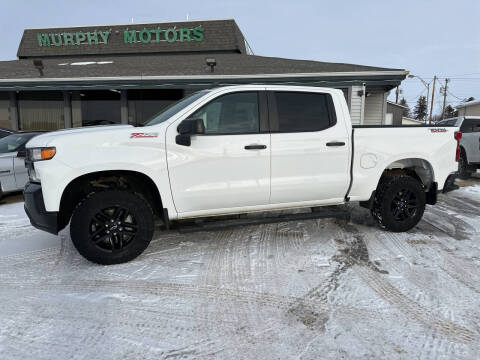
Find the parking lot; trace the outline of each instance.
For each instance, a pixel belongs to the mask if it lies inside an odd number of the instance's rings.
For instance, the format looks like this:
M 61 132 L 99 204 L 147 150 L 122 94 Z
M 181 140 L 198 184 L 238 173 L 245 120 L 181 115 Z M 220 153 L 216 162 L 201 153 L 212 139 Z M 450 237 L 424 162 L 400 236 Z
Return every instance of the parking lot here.
M 438 206 L 428 206 L 424 218 L 416 228 L 406 233 L 386 233 L 376 226 L 367 210 L 351 204 L 341 209 L 348 217 L 294 221 L 188 233 L 158 232 L 145 254 L 130 263 L 105 267 L 89 263 L 77 254 L 65 230 L 58 238 L 32 228 L 24 213 L 20 195 L 5 199 L 0 206 L 0 350 L 1 359 L 197 359 L 214 357 L 248 359 L 367 359 L 372 357 L 394 359 L 476 359 L 480 350 L 480 177 L 460 182 L 461 189 L 441 197 Z

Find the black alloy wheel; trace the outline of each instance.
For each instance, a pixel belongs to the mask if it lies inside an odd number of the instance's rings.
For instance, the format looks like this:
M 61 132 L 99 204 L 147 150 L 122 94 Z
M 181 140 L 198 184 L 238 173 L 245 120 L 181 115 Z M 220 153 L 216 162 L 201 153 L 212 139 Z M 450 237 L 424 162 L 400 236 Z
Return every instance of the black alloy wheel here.
M 150 204 L 141 195 L 125 190 L 106 190 L 90 194 L 79 204 L 73 213 L 70 228 L 70 232 L 73 244 L 82 256 L 93 262 L 104 265 L 124 263 L 137 257 L 147 248 L 153 236 L 154 228 L 154 215 Z
M 417 211 L 418 202 L 414 192 L 407 189 L 402 189 L 396 193 L 391 203 L 391 211 L 393 216 L 395 220 L 399 221 L 403 221 L 409 218 L 413 218 Z
M 90 225 L 90 238 L 96 246 L 105 251 L 112 252 L 121 250 L 131 244 L 138 230 L 137 224 L 134 217 L 128 209 L 118 206 L 103 209 L 96 213 L 91 220 Z
M 381 180 L 376 190 L 373 205 L 371 209 L 371 214 L 381 227 L 394 232 L 402 232 L 407 231 L 415 226 L 421 219 L 425 210 L 426 202 L 425 188 L 419 179 L 413 177 L 407 174 L 400 173 L 385 175 Z

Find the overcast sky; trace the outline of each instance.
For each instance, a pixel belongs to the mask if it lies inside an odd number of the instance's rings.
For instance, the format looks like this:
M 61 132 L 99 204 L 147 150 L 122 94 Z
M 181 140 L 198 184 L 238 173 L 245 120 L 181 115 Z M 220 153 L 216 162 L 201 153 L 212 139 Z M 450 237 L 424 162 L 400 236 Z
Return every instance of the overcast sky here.
M 111 24 L 121 24 L 133 21 L 137 23 L 185 20 L 187 15 L 192 19 L 235 18 L 256 55 L 260 55 L 333 62 L 340 62 L 407 69 L 413 74 L 420 76 L 430 82 L 435 74 L 443 84 L 445 76 L 451 78 L 448 102 L 454 105 L 461 99 L 472 96 L 480 100 L 480 0 L 434 0 L 404 0 L 398 1 L 376 0 L 327 0 L 292 1 L 242 0 L 238 1 L 222 0 L 171 1 L 153 0 L 84 0 L 80 1 L 52 0 L 44 1 L 2 0 L 2 8 L 0 60 L 15 59 L 18 45 L 24 28 Z M 418 79 L 407 79 L 402 84 L 403 94 L 412 108 L 419 95 L 427 92 Z M 440 95 L 437 91 L 435 107 L 438 113 L 441 105 Z

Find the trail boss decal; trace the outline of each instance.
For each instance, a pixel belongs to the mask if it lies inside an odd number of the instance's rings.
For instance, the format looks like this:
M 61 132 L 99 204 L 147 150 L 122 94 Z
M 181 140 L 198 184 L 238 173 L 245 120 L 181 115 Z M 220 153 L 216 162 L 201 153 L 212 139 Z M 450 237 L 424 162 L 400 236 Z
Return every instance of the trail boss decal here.
M 154 138 L 158 137 L 158 133 L 132 133 L 130 137 L 131 138 Z
M 439 128 L 437 129 L 430 129 L 431 133 L 442 133 L 447 132 L 447 129 L 443 128 Z

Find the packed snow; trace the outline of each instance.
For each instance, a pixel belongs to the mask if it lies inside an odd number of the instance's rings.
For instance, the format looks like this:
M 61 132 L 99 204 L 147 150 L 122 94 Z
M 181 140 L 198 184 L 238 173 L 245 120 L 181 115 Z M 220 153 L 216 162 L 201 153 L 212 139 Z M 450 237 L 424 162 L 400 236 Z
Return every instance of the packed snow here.
M 424 218 L 416 228 L 406 233 L 391 233 L 380 230 L 371 219 L 368 211 L 352 204 L 341 208 L 349 217 L 294 221 L 188 233 L 158 231 L 145 254 L 130 263 L 112 266 L 97 266 L 83 259 L 72 246 L 67 230 L 56 237 L 30 227 L 21 202 L 0 205 L 0 359 L 210 359 L 372 359 L 477 359 L 480 351 L 480 180 L 461 182 L 462 189 L 442 196 L 437 206 L 428 206 Z

